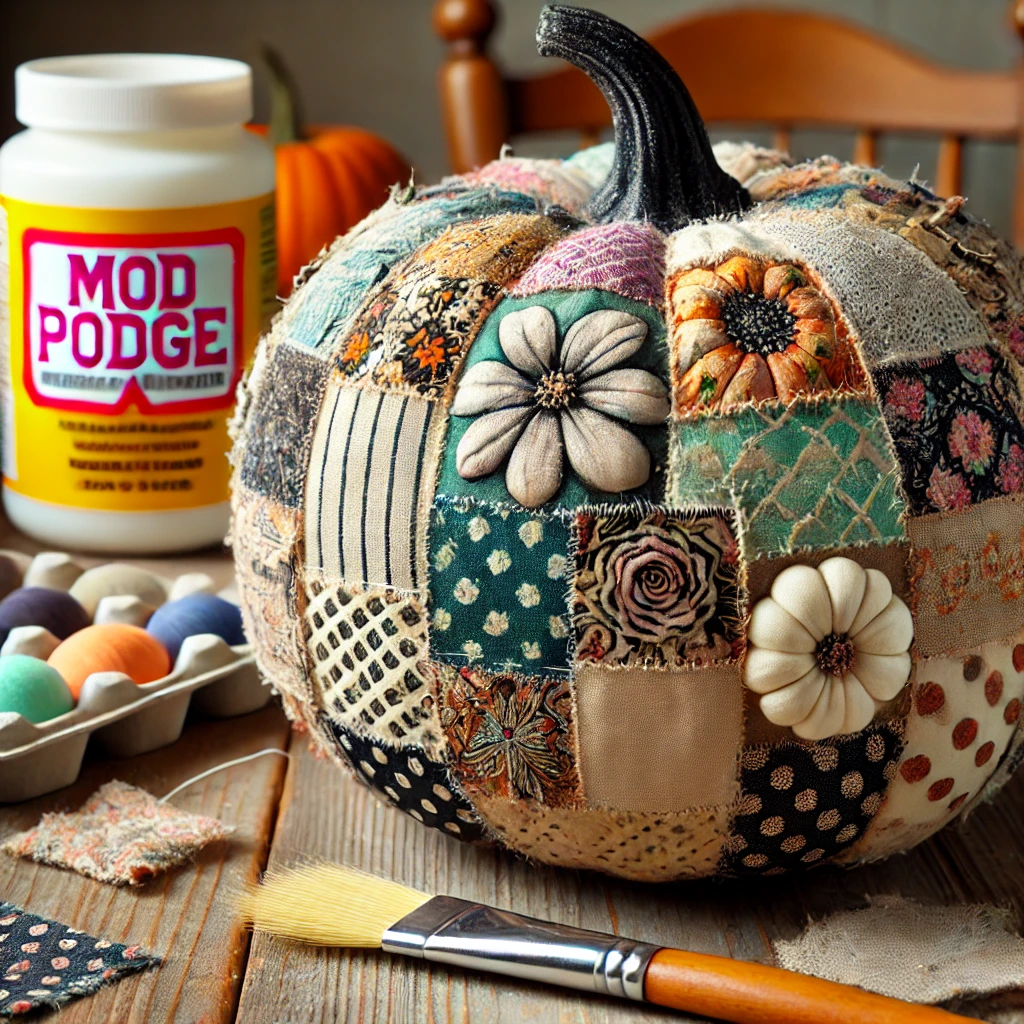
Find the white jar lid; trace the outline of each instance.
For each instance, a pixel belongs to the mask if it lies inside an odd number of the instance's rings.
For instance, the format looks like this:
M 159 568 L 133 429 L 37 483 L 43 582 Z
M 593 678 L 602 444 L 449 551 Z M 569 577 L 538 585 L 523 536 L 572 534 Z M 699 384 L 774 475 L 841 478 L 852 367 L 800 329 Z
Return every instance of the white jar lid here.
M 21 64 L 15 71 L 16 117 L 23 125 L 54 130 L 125 132 L 199 128 L 244 123 L 252 117 L 252 78 L 250 66 L 240 61 L 215 57 L 169 54 L 100 54 L 43 58 Z

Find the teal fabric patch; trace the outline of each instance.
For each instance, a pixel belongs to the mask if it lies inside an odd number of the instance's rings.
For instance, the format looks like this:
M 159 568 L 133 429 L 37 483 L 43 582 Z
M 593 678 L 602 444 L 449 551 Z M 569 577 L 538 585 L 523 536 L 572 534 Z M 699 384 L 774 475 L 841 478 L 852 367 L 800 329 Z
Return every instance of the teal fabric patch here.
M 567 593 L 569 526 L 563 519 L 473 503 L 437 501 L 433 509 L 430 534 L 430 657 L 459 666 L 476 665 L 498 671 L 567 672 L 569 635 Z
M 900 520 L 906 509 L 898 487 L 899 476 L 882 419 L 874 403 L 853 398 L 746 410 L 731 415 L 703 417 L 675 424 L 671 445 L 670 492 L 672 503 L 728 503 L 743 510 L 744 522 L 741 542 L 747 559 L 804 549 L 902 540 L 906 535 Z
M 289 341 L 313 348 L 323 346 L 329 350 L 343 337 L 371 287 L 382 281 L 392 266 L 454 223 L 505 213 L 537 213 L 537 204 L 532 198 L 518 193 L 479 188 L 468 190 L 453 190 L 434 196 L 427 193 L 408 204 L 391 200 L 348 236 L 344 244 L 330 256 L 289 305 Z
M 549 291 L 525 297 L 504 299 L 486 320 L 471 349 L 462 369 L 463 375 L 476 363 L 486 360 L 508 361 L 500 347 L 498 330 L 501 319 L 509 313 L 535 306 L 543 306 L 551 310 L 556 320 L 559 339 L 563 339 L 570 326 L 587 314 L 602 309 L 621 310 L 643 319 L 648 325 L 648 334 L 640 350 L 621 366 L 646 369 L 664 380 L 669 378 L 665 320 L 649 305 L 606 291 L 594 289 L 585 291 Z M 571 510 L 582 504 L 630 502 L 639 497 L 660 503 L 664 495 L 664 473 L 668 442 L 668 424 L 649 426 L 623 424 L 645 444 L 651 455 L 652 473 L 646 485 L 630 492 L 612 494 L 590 490 L 581 483 L 566 463 L 561 487 L 550 504 Z M 439 475 L 437 494 L 451 497 L 465 497 L 502 504 L 513 501 L 504 483 L 504 465 L 489 476 L 474 480 L 463 479 L 456 469 L 456 451 L 458 444 L 475 417 L 451 416 L 444 460 Z

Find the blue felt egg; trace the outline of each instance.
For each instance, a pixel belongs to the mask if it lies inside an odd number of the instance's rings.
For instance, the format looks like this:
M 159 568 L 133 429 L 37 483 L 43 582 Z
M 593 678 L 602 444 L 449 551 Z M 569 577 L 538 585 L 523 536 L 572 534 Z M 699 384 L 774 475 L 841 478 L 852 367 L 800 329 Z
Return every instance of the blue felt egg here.
M 231 646 L 245 644 L 240 608 L 216 595 L 197 593 L 163 605 L 155 611 L 145 629 L 166 647 L 172 659 L 176 660 L 185 637 L 197 634 L 215 634 Z
M 24 587 L 13 591 L 0 602 L 0 646 L 5 641 L 11 629 L 17 626 L 42 626 L 62 641 L 75 632 L 90 625 L 89 615 L 78 601 L 65 592 L 43 587 Z
M 0 712 L 17 712 L 32 723 L 39 724 L 66 713 L 74 708 L 74 702 L 70 689 L 58 671 L 43 661 L 26 655 L 10 655 L 0 658 Z

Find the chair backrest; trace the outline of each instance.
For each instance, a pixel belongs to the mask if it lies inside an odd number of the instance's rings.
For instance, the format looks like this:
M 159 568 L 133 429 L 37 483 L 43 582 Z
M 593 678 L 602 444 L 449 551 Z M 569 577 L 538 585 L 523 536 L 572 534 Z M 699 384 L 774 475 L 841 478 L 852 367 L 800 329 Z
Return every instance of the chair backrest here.
M 944 196 L 961 193 L 963 142 L 968 139 L 1015 140 L 1018 148 L 1013 234 L 1019 246 L 1024 240 L 1024 70 L 989 72 L 949 68 L 929 61 L 845 21 L 797 11 L 739 9 L 685 18 L 647 36 L 673 67 L 679 69 L 705 121 L 771 126 L 776 147 L 786 151 L 794 127 L 828 127 L 855 130 L 854 161 L 874 166 L 878 136 L 885 132 L 923 132 L 940 137 L 935 189 Z M 485 48 L 496 17 L 491 0 L 437 0 L 434 9 L 434 29 L 448 44 L 448 54 L 440 72 L 440 88 L 452 169 L 460 173 L 495 157 L 513 134 L 572 129 L 582 132 L 582 142 L 594 142 L 610 120 L 608 108 L 595 86 L 575 67 L 526 78 L 504 78 Z M 1024 0 L 1014 0 L 1011 13 L 1018 32 L 1024 35 Z

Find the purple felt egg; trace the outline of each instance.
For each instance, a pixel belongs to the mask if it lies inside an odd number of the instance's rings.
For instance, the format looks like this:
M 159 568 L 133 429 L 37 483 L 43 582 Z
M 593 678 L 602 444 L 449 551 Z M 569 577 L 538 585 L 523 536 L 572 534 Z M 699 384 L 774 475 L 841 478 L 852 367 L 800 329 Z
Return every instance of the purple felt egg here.
M 5 641 L 11 629 L 20 626 L 42 626 L 62 641 L 79 630 L 90 625 L 90 618 L 79 602 L 65 592 L 43 587 L 23 587 L 13 591 L 0 602 L 0 646 Z
M 145 629 L 165 646 L 172 659 L 176 660 L 182 644 L 187 637 L 198 634 L 213 634 L 219 636 L 231 647 L 246 643 L 243 629 L 240 609 L 235 605 L 217 596 L 204 593 L 196 593 L 163 605 L 155 611 Z

